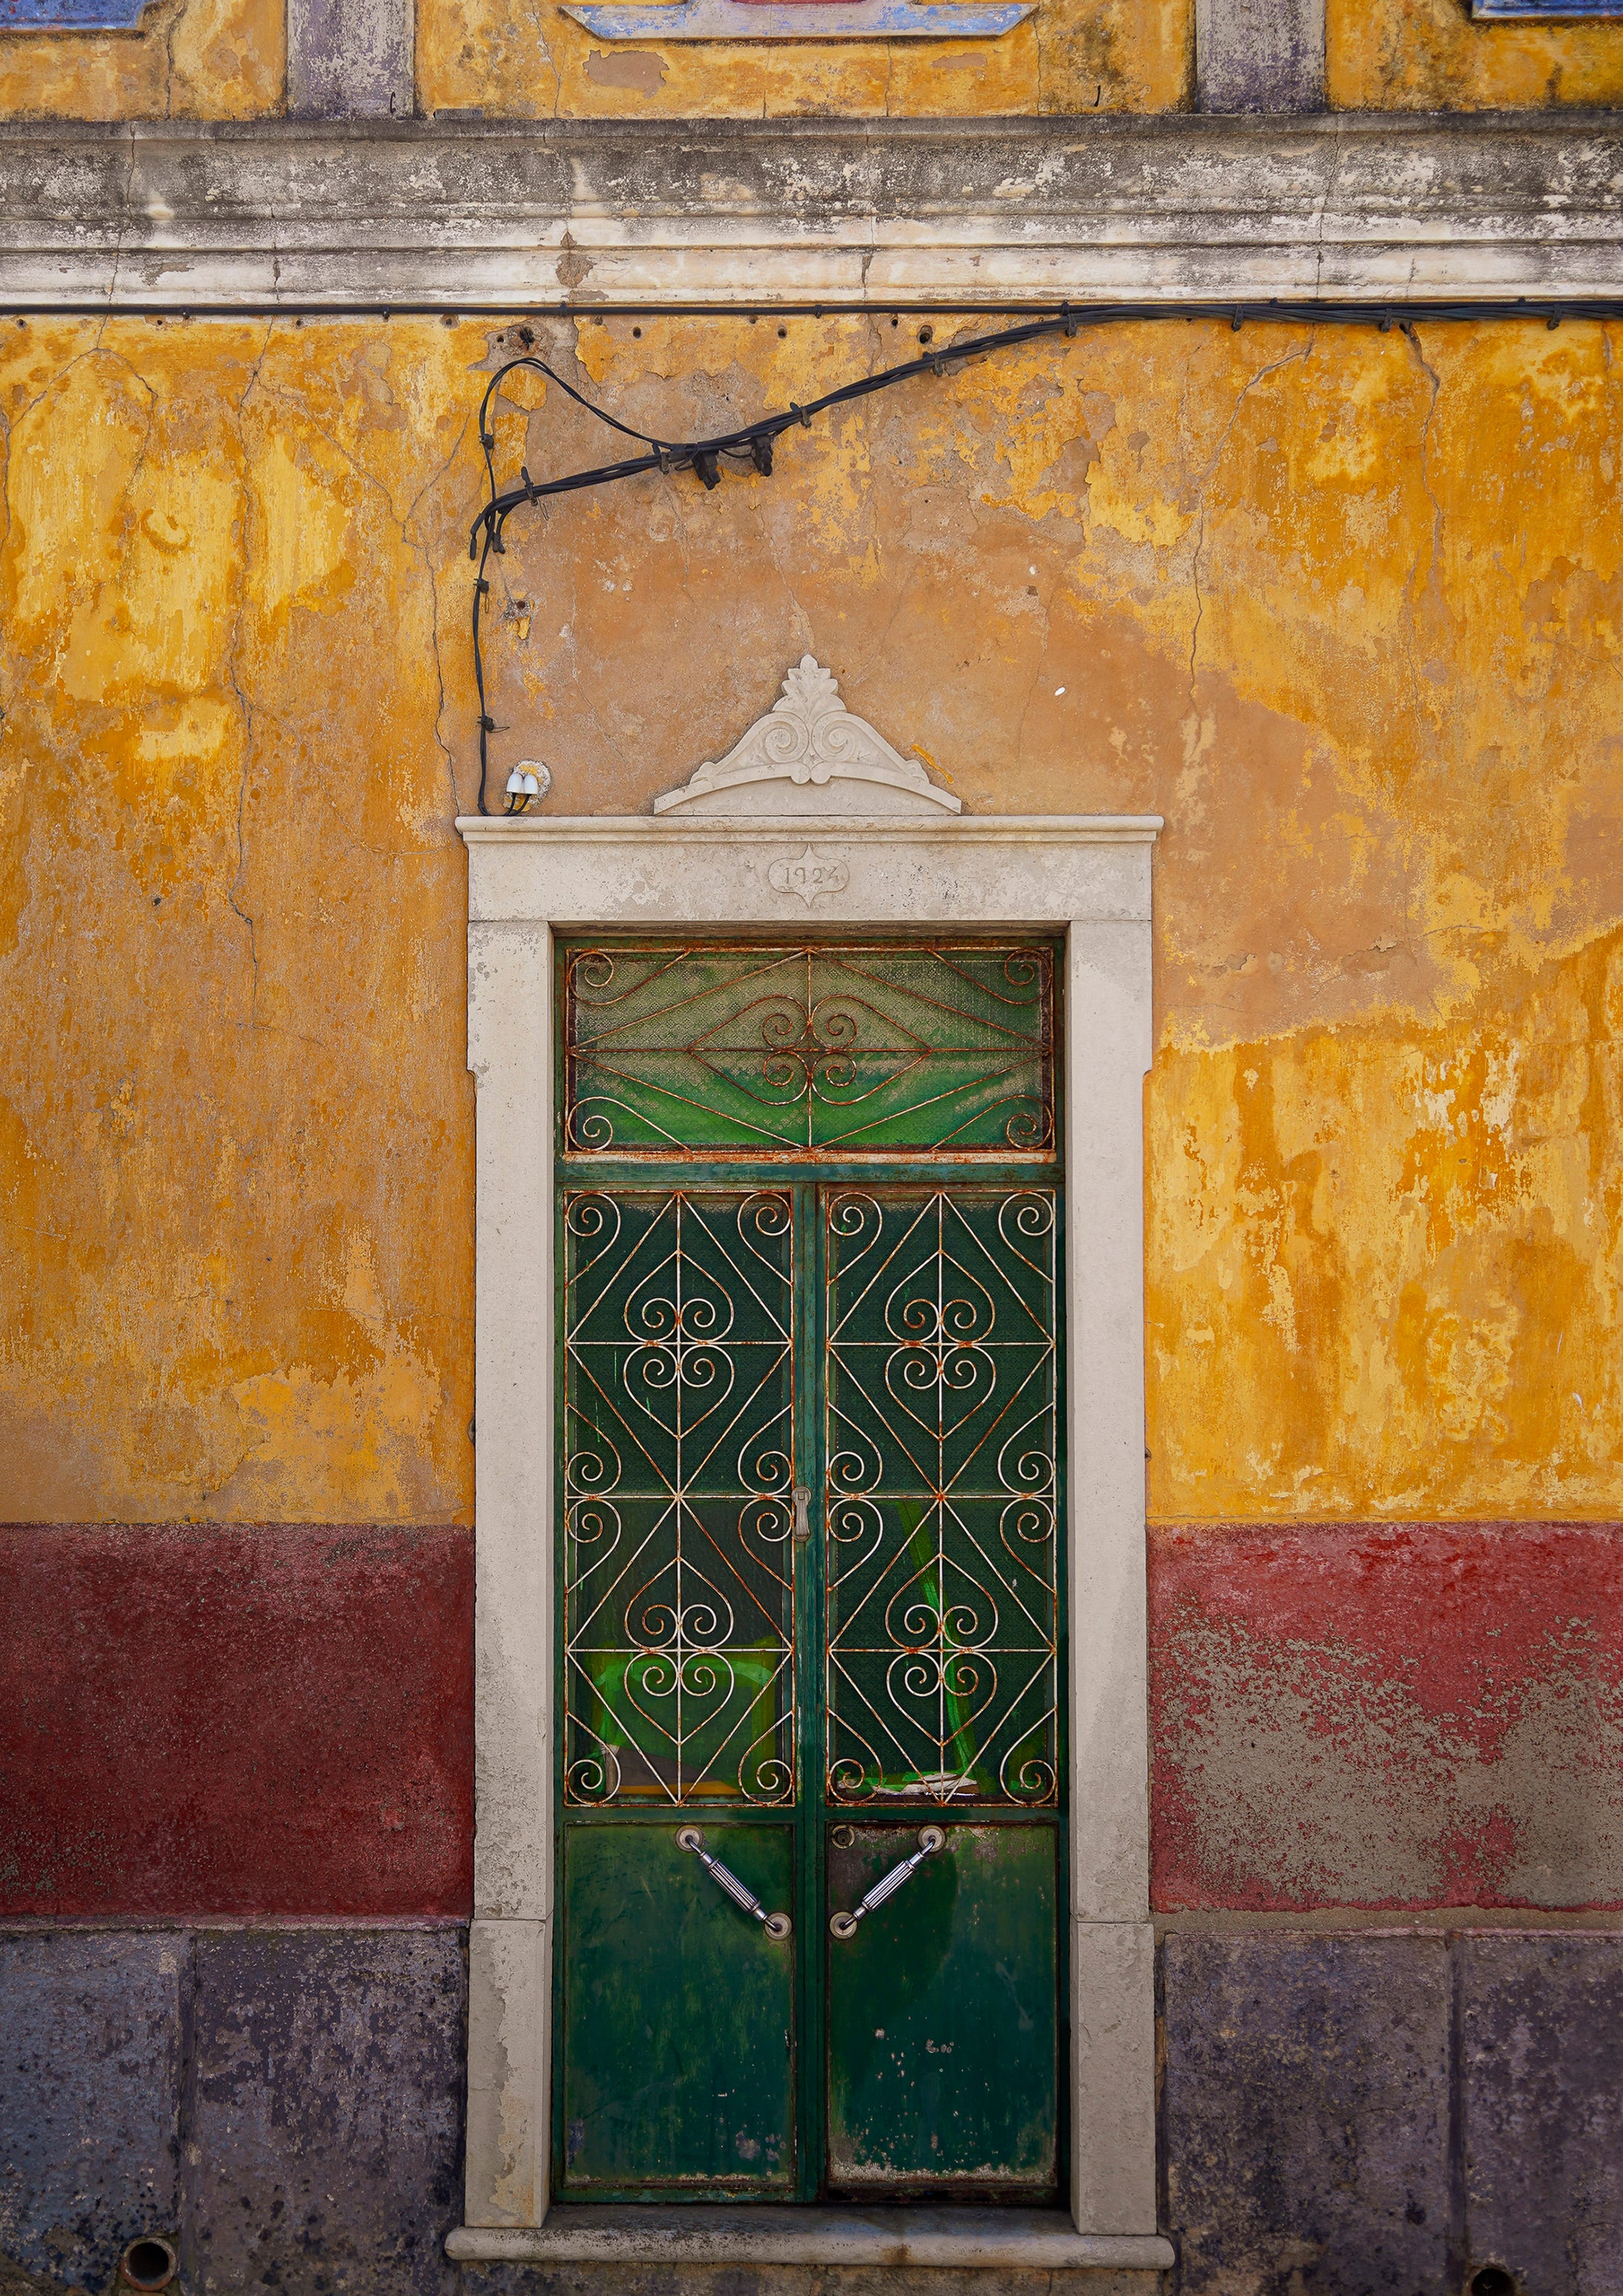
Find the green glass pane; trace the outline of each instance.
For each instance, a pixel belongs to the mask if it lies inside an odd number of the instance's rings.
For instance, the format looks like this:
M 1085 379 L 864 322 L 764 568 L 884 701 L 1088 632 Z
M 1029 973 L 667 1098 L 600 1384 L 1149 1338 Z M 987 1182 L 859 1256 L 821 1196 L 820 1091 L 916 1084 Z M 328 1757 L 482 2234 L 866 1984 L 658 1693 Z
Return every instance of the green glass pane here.
M 564 1316 L 563 1479 L 565 1799 L 575 1805 L 634 1798 L 786 1802 L 795 1788 L 792 1592 L 793 1395 L 791 1215 L 782 1193 L 566 1191 L 563 1204 Z
M 940 1152 L 1052 1156 L 1054 1151 L 1053 952 L 1050 945 L 703 946 L 605 944 L 564 946 L 565 1152 L 661 1155 L 684 1148 L 709 1154 L 891 1155 Z
M 1052 1804 L 1057 1798 L 1056 1201 L 1050 1191 L 955 1186 L 946 1190 L 840 1187 L 825 1196 L 827 1294 L 824 1351 L 828 1791 L 832 1801 Z

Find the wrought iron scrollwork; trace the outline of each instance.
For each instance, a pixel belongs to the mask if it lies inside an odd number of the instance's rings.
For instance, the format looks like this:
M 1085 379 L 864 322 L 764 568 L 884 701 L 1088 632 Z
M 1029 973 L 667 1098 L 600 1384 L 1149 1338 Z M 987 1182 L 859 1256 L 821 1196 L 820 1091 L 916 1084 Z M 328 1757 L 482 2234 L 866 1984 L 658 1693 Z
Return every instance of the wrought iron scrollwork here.
M 618 943 L 570 948 L 564 954 L 566 1090 L 562 1144 L 570 1154 L 664 1155 L 681 1149 L 713 1155 L 906 1155 L 993 1150 L 1004 1156 L 1052 1155 L 1055 1143 L 1053 950 L 1039 945 L 716 946 L 681 947 Z
M 564 1551 L 565 1797 L 574 1804 L 634 1797 L 784 1803 L 795 1793 L 792 1599 L 794 1504 L 791 1218 L 787 1197 L 773 1190 L 744 1194 L 567 1192 L 564 1201 Z
M 1056 1202 L 1051 1191 L 946 1188 L 832 1191 L 827 1205 L 826 1426 L 828 1795 L 844 1804 L 899 1800 L 1051 1804 L 1057 1799 L 1057 1440 L 1055 1374 Z

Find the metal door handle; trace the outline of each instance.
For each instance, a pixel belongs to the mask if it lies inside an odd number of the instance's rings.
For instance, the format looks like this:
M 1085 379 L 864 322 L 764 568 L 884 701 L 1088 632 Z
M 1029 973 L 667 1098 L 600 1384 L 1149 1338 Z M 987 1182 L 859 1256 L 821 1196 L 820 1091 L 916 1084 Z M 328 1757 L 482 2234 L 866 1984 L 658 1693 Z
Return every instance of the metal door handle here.
M 746 1885 L 705 1848 L 701 1830 L 687 1825 L 677 1831 L 676 1842 L 683 1850 L 693 1852 L 720 1887 L 734 1902 L 763 1923 L 766 1937 L 779 1942 L 791 1935 L 791 1918 L 784 1913 L 768 1914 Z
M 798 1544 L 808 1541 L 811 1536 L 809 1512 L 811 1494 L 808 1487 L 796 1486 L 793 1492 L 793 1538 Z
M 866 1893 L 851 1912 L 837 1912 L 830 1917 L 829 1929 L 833 1937 L 843 1941 L 853 1936 L 861 1919 L 898 1890 L 918 1866 L 944 1846 L 947 1835 L 941 1828 L 931 1825 L 921 1829 L 918 1837 L 920 1849 L 881 1877 Z

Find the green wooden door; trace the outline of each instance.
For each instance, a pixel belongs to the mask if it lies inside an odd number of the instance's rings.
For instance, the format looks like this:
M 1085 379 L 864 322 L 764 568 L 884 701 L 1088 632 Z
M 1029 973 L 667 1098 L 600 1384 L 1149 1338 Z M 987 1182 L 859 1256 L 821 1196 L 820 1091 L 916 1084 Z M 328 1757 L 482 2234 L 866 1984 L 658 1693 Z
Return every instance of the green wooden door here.
M 560 948 L 560 1866 L 553 2189 L 572 2199 L 1046 2198 L 1059 2189 L 1062 1812 L 1059 1292 L 1062 1182 L 1054 1119 L 1054 949 L 1044 944 L 685 945 L 599 941 Z

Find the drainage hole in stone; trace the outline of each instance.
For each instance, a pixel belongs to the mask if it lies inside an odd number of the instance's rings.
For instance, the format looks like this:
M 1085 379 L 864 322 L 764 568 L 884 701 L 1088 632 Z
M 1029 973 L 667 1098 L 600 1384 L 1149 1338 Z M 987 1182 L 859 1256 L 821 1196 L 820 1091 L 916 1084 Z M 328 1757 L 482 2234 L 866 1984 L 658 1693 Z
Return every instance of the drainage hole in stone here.
M 1512 2273 L 1496 2265 L 1488 2265 L 1478 2270 L 1469 2283 L 1469 2296 L 1518 2296 L 1517 2284 Z
M 128 2244 L 121 2260 L 122 2276 L 127 2284 L 137 2290 L 155 2292 L 168 2288 L 178 2264 L 176 2251 L 167 2240 L 145 2236 Z

